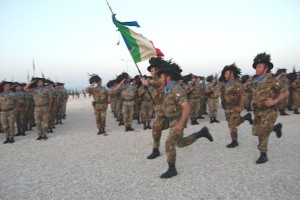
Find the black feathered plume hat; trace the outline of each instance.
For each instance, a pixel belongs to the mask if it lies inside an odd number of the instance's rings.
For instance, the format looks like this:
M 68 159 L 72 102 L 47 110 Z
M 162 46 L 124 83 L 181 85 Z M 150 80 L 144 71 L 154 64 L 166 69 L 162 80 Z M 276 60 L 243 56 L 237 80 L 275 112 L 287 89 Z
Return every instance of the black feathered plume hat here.
M 102 79 L 96 74 L 92 74 L 91 76 L 90 74 L 89 82 L 90 84 L 100 81 L 102 81 Z
M 161 57 L 153 57 L 149 59 L 150 67 L 149 65 L 147 69 L 150 73 L 151 68 L 155 67 L 158 68 L 159 68 L 165 63 L 167 62 Z
M 238 78 L 241 74 L 241 69 L 237 67 L 235 63 L 233 63 L 233 64 L 225 66 L 222 71 L 221 77 L 224 77 L 225 76 L 225 72 L 229 70 L 230 71 L 233 73 L 235 78 Z
M 270 71 L 273 67 L 273 63 L 269 62 L 271 61 L 271 57 L 270 54 L 267 54 L 265 52 L 258 54 L 254 59 L 253 68 L 256 69 L 256 65 L 262 63 L 264 63 Z
M 275 75 L 276 77 L 281 74 L 284 73 L 286 73 L 287 69 L 283 68 L 281 68 L 277 70 Z
M 173 79 L 174 80 L 176 81 L 181 79 L 182 78 L 181 74 L 182 70 L 179 65 L 173 62 L 171 61 L 173 60 L 168 60 L 170 61 L 165 62 L 161 67 L 157 73 L 158 77 L 159 76 L 164 73 L 167 74 L 171 75 Z

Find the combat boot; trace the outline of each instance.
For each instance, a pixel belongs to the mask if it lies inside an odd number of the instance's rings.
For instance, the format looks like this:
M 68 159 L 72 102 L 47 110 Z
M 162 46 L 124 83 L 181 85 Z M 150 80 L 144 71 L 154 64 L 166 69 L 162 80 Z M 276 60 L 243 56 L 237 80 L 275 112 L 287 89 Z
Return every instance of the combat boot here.
M 99 130 L 97 134 L 99 135 L 103 133 L 102 128 L 99 128 Z
M 43 138 L 44 137 L 40 136 L 35 140 L 42 140 Z
M 60 119 L 59 122 L 59 124 L 63 124 L 62 121 L 62 119 Z
M 107 136 L 108 134 L 106 132 L 105 128 L 102 128 L 102 130 L 103 136 Z
M 25 129 L 21 129 L 21 134 L 22 136 L 26 136 L 25 131 Z
M 210 123 L 213 123 L 214 121 L 212 116 L 210 119 Z
M 128 128 L 128 131 L 134 131 L 134 130 L 130 125 Z
M 295 110 L 294 108 L 294 114 L 300 114 L 298 111 L 297 107 Z
M 137 124 L 141 124 L 140 117 L 138 115 L 137 120 Z
M 10 143 L 14 143 L 14 137 L 11 137 L 9 141 Z
M 200 119 L 204 119 L 205 118 L 201 115 L 200 114 L 198 118 Z
M 232 140 L 232 142 L 225 147 L 230 148 L 234 148 L 238 146 L 239 145 L 237 141 L 238 140 Z
M 191 118 L 191 125 L 195 125 L 194 120 L 195 119 Z
M 152 128 L 149 121 L 148 123 L 147 121 L 147 129 L 152 129 Z
M 260 156 L 256 161 L 257 164 L 261 164 L 267 162 L 268 161 L 267 154 L 265 152 L 261 152 L 261 155 Z
M 200 124 L 199 123 L 195 117 L 194 119 L 194 124 L 196 125 Z
M 196 139 L 198 139 L 202 137 L 204 137 L 208 139 L 208 140 L 212 142 L 213 140 L 213 139 L 210 133 L 209 132 L 208 128 L 207 127 L 203 127 L 201 130 L 192 134 Z
M 49 128 L 48 133 L 53 133 L 53 132 L 52 128 Z
M 143 122 L 144 128 L 143 126 L 143 130 L 146 130 L 147 129 L 146 122 Z
M 7 139 L 2 143 L 5 144 L 6 144 L 10 142 L 10 139 L 9 138 L 5 138 Z
M 273 125 L 273 130 L 276 134 L 277 138 L 280 138 L 282 135 L 282 130 L 281 132 L 282 126 L 282 125 L 283 124 L 280 123 L 276 124 L 274 127 Z
M 219 121 L 215 118 L 217 117 L 213 117 L 213 122 L 219 123 Z
M 158 148 L 153 148 L 153 150 L 151 154 L 146 158 L 149 159 L 154 159 L 159 156 L 160 156 L 160 152 Z
M 21 134 L 21 128 L 17 128 L 17 130 L 18 130 L 16 135 L 14 136 L 20 136 Z
M 32 131 L 32 127 L 29 123 L 29 129 L 27 130 Z
M 251 126 L 253 123 L 252 114 L 251 113 L 247 113 L 244 117 L 243 115 L 244 120 L 250 121 L 249 122 Z
M 283 116 L 290 115 L 288 114 L 284 111 L 284 110 L 280 110 L 280 115 Z
M 168 170 L 159 177 L 161 178 L 170 178 L 177 175 L 178 174 L 176 169 L 175 167 L 175 163 L 173 164 L 168 164 L 169 166 Z

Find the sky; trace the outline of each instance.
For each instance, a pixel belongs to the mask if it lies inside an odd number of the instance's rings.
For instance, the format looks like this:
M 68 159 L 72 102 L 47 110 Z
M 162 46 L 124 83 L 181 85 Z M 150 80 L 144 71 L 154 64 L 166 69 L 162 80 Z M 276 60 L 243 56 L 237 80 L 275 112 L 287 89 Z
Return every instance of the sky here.
M 294 66 L 300 72 L 300 0 L 188 0 L 184 1 L 164 0 L 139 1 L 135 0 L 108 0 L 109 4 L 119 21 L 137 21 L 141 28 L 131 27 L 134 31 L 142 34 L 154 43 L 155 47 L 160 49 L 164 54 L 166 59 L 172 59 L 183 69 L 182 76 L 191 73 L 198 75 L 207 76 L 221 72 L 224 66 L 234 63 L 241 68 L 243 74 L 251 75 L 255 73 L 252 67 L 254 57 L 259 53 L 266 52 L 271 55 L 275 73 L 278 68 L 286 68 L 288 72 L 292 72 Z M 0 0 L 0 80 L 27 82 L 27 77 L 41 77 L 43 73 L 47 79 L 65 83 L 65 88 L 85 88 L 88 84 L 89 74 L 99 74 L 105 84 L 123 72 L 127 72 L 132 76 L 138 75 L 138 71 L 116 27 L 112 22 L 111 13 L 105 0 Z M 143 74 L 150 75 L 147 70 L 150 62 L 144 61 L 137 64 Z M 33 68 L 33 61 L 35 65 L 35 72 Z

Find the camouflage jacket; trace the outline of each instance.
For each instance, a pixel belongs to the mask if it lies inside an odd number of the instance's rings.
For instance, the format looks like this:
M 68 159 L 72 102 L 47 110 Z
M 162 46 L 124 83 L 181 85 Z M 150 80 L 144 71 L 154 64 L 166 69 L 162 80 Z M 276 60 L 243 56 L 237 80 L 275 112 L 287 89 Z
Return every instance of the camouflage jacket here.
M 185 91 L 179 83 L 175 82 L 174 83 L 169 89 L 165 95 L 163 105 L 164 103 L 164 111 L 167 118 L 175 118 L 179 119 L 182 111 L 182 106 L 180 105 L 184 102 L 187 102 L 187 96 Z
M 199 99 L 200 97 L 201 87 L 200 83 L 196 82 L 193 82 L 188 85 L 190 87 L 188 88 L 193 88 L 193 90 L 191 90 L 188 94 L 188 98 L 191 99 Z
M 102 86 L 98 86 L 94 88 L 90 88 L 86 91 L 89 93 L 93 95 L 93 97 L 95 104 L 107 104 L 108 102 L 108 92 L 106 88 Z
M 164 98 L 164 87 L 161 83 L 159 78 L 157 77 L 158 78 L 150 79 L 149 82 L 149 86 L 152 86 L 153 87 L 151 92 L 152 98 L 153 96 L 154 103 L 155 105 L 159 105 L 163 104 Z
M 224 85 L 224 95 L 226 106 L 227 109 L 234 106 L 239 106 L 240 102 L 241 96 L 245 96 L 244 86 L 238 81 L 234 81 L 232 82 L 226 82 Z
M 270 99 L 274 99 L 278 97 L 281 92 L 286 91 L 286 90 L 283 84 L 275 78 L 273 77 L 271 73 L 267 73 L 263 79 L 262 77 L 258 77 L 253 80 L 253 106 L 257 108 L 263 109 L 267 109 L 268 107 L 264 105 L 264 101 L 270 98 Z M 277 106 L 275 105 L 270 108 L 274 108 Z
M 51 100 L 52 99 L 51 94 L 48 89 L 47 89 L 43 87 L 39 87 L 41 88 L 36 88 L 32 90 L 33 99 L 34 99 L 35 106 L 40 107 L 44 106 L 48 106 Z
M 5 91 L 0 94 L 0 110 L 2 111 L 6 111 L 14 109 L 16 106 L 17 101 L 16 98 L 15 93 L 11 91 Z

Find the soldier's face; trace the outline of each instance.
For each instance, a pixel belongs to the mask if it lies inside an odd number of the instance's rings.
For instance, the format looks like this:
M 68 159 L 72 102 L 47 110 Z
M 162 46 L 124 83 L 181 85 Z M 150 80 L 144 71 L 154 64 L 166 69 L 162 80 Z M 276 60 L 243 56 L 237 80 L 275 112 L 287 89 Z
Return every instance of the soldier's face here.
M 256 65 L 256 75 L 260 76 L 266 73 L 267 67 L 266 69 L 265 64 L 261 63 L 260 63 Z
M 37 86 L 40 87 L 44 85 L 44 82 L 41 80 L 40 79 L 37 83 Z
M 225 75 L 224 75 L 226 80 L 229 80 L 231 77 L 231 72 L 232 71 L 228 70 L 226 72 L 225 70 Z
M 156 68 L 152 67 L 150 70 L 151 76 L 154 77 L 156 76 L 156 72 L 157 72 Z
M 160 77 L 160 81 L 163 86 L 166 86 L 166 78 L 165 74 L 161 74 Z
M 6 84 L 3 86 L 3 90 L 6 91 L 10 90 L 10 84 Z

